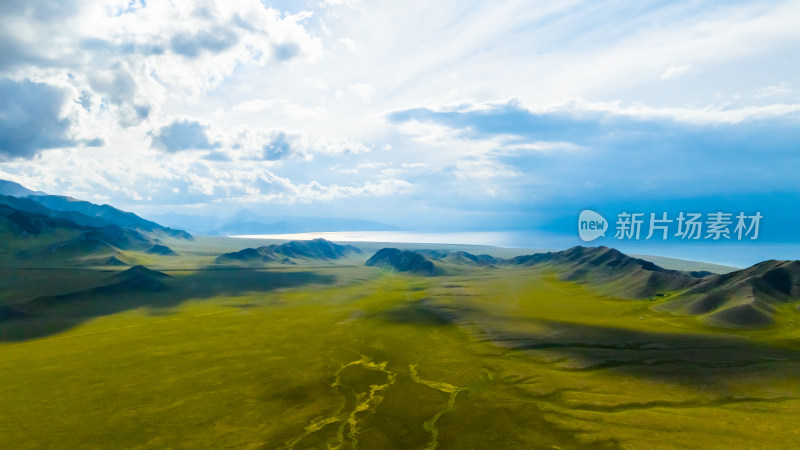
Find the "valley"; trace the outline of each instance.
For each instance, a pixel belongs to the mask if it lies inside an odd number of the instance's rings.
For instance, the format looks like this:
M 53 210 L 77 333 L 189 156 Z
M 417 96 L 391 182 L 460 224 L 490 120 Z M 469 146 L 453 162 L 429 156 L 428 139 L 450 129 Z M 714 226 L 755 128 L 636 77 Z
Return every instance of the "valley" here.
M 793 418 L 800 412 L 800 272 L 797 261 L 769 261 L 744 269 L 716 273 L 701 266 L 659 257 L 659 264 L 602 246 L 533 253 L 487 247 L 405 244 L 396 249 L 379 243 L 338 244 L 321 239 L 293 242 L 197 237 L 148 225 L 126 216 L 127 223 L 100 223 L 88 215 L 94 208 L 73 212 L 80 224 L 44 208 L 32 213 L 7 205 L 0 219 L 0 229 L 8 236 L 0 263 L 0 439 L 6 448 L 173 448 L 222 447 L 283 449 L 644 448 L 739 448 L 745 442 L 764 448 L 785 448 L 800 440 Z
M 264 267 L 218 264 L 204 252 L 192 255 L 186 242 L 178 257 L 157 255 L 150 268 L 128 267 L 46 269 L 48 282 L 65 286 L 17 303 L 24 286 L 34 290 L 42 271 L 30 270 L 15 273 L 16 296 L 5 296 L 0 333 L 4 442 L 16 448 L 57 446 L 140 447 L 357 448 L 649 448 L 722 447 L 757 439 L 767 447 L 781 446 L 798 438 L 792 418 L 800 411 L 800 381 L 794 376 L 800 368 L 800 333 L 795 312 L 779 316 L 771 327 L 753 329 L 714 327 L 691 315 L 670 313 L 663 308 L 671 299 L 627 299 L 597 293 L 591 284 L 563 280 L 564 266 L 503 266 L 460 263 L 470 258 L 430 258 L 442 272 L 430 277 L 363 265 L 369 254 L 355 254 L 339 260 L 296 259 L 292 265 L 276 261 Z

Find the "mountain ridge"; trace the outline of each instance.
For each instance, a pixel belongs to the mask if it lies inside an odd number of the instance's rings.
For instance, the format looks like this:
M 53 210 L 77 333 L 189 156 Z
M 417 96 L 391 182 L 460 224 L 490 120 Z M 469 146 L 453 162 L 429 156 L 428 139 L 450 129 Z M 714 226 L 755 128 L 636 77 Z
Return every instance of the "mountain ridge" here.
M 100 205 L 66 196 L 52 195 L 42 192 L 30 190 L 19 184 L 5 180 L 0 180 L 0 203 L 21 211 L 49 216 L 55 218 L 70 220 L 76 224 L 94 227 L 101 227 L 109 225 L 115 225 L 122 228 L 128 228 L 143 232 L 190 240 L 194 238 L 185 231 L 163 226 L 157 223 L 143 218 L 131 212 L 124 211 L 107 204 Z
M 40 193 L 35 196 L 19 197 L 0 195 L 0 253 L 7 255 L 5 262 L 13 264 L 37 259 L 45 265 L 67 261 L 78 264 L 101 265 L 116 265 L 125 264 L 125 258 L 120 257 L 119 250 L 128 250 L 168 256 L 177 254 L 159 239 L 165 236 L 176 238 L 193 239 L 191 235 L 181 230 L 174 230 L 143 219 L 134 214 L 119 210 L 108 205 L 98 205 L 65 197 L 55 196 Z M 14 183 L 0 184 L 6 192 L 26 193 L 30 191 Z M 62 204 L 62 210 L 51 209 L 48 205 L 52 206 L 57 203 Z M 79 210 L 94 214 L 90 217 Z
M 395 248 L 384 248 L 379 250 L 364 263 L 367 266 L 393 270 L 399 272 L 425 276 L 438 276 L 444 273 L 442 269 L 437 266 L 418 251 L 402 250 Z
M 251 263 L 280 262 L 286 264 L 292 264 L 294 259 L 299 259 L 325 261 L 341 259 L 351 255 L 363 253 L 359 248 L 349 245 L 340 245 L 323 239 L 319 238 L 305 241 L 295 240 L 280 244 L 275 244 L 254 248 L 247 248 L 234 252 L 225 253 L 216 258 L 215 262 L 219 264 L 236 263 Z
M 562 280 L 579 282 L 589 285 L 605 294 L 623 298 L 642 299 L 664 299 L 663 303 L 653 306 L 655 310 L 696 317 L 709 325 L 726 328 L 756 329 L 768 327 L 775 324 L 777 315 L 784 307 L 800 300 L 800 261 L 767 260 L 743 269 L 723 274 L 665 269 L 651 262 L 626 255 L 618 250 L 605 247 L 584 247 L 578 246 L 559 252 L 551 252 L 520 256 L 500 262 L 505 265 L 541 266 L 553 269 Z

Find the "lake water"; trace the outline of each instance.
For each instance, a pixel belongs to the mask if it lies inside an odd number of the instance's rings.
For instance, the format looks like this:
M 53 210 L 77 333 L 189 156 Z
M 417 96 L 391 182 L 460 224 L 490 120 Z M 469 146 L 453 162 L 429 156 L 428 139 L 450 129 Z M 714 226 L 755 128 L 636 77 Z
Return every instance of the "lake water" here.
M 348 231 L 346 232 L 313 232 L 286 234 L 252 235 L 232 236 L 242 238 L 304 240 L 322 238 L 331 241 L 360 242 L 411 243 L 442 244 L 481 245 L 514 248 L 529 248 L 522 243 L 535 242 L 530 236 L 521 236 L 525 233 L 493 232 L 422 232 L 400 231 Z

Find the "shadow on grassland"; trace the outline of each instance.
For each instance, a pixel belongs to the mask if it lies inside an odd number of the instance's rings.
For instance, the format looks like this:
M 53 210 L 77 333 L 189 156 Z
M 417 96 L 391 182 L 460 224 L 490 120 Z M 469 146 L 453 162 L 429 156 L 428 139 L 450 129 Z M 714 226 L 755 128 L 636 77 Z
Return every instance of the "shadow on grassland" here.
M 138 266 L 124 272 L 111 275 L 98 285 L 60 295 L 39 297 L 23 302 L 0 307 L 0 341 L 20 341 L 38 338 L 61 332 L 94 318 L 143 307 L 150 308 L 156 316 L 189 300 L 227 296 L 234 297 L 248 294 L 268 292 L 283 288 L 294 288 L 313 284 L 328 285 L 336 282 L 336 277 L 308 271 L 274 271 L 259 269 L 199 270 L 188 275 L 172 276 Z
M 658 331 L 664 324 L 653 319 L 653 330 L 623 328 L 611 326 L 529 318 L 517 318 L 495 315 L 484 310 L 451 308 L 439 305 L 436 312 L 454 318 L 451 322 L 467 326 L 479 340 L 491 342 L 498 346 L 529 353 L 533 357 L 563 371 L 574 372 L 618 373 L 661 380 L 666 382 L 723 389 L 733 379 L 762 379 L 764 374 L 791 377 L 800 371 L 800 343 L 787 341 L 771 343 L 729 334 L 687 330 L 679 333 Z

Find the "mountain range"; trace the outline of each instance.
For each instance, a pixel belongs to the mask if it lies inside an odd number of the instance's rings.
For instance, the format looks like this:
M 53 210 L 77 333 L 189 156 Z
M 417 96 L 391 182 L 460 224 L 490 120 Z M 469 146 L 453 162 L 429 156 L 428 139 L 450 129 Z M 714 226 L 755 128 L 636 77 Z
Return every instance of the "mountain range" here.
M 598 292 L 614 298 L 657 301 L 653 309 L 684 315 L 691 315 L 710 325 L 728 328 L 756 329 L 770 326 L 776 322 L 782 311 L 788 308 L 797 308 L 800 297 L 800 261 L 766 261 L 744 269 L 723 274 L 700 271 L 683 271 L 666 269 L 646 260 L 629 256 L 613 248 L 577 246 L 563 251 L 529 254 L 508 259 L 496 258 L 486 255 L 477 256 L 463 251 L 420 250 L 414 251 L 385 248 L 378 251 L 365 264 L 375 266 L 415 275 L 430 276 L 447 274 L 450 265 L 467 265 L 491 267 L 535 267 L 551 272 L 562 280 L 581 283 Z
M 752 329 L 768 327 L 777 322 L 784 311 L 797 309 L 800 296 L 800 261 L 765 261 L 744 269 L 722 274 L 700 271 L 670 270 L 644 259 L 628 256 L 613 248 L 577 246 L 563 251 L 528 254 L 506 259 L 485 254 L 475 255 L 466 251 L 381 249 L 365 260 L 365 265 L 417 276 L 459 275 L 472 266 L 477 270 L 514 269 L 523 271 L 528 268 L 545 270 L 562 280 L 585 284 L 593 290 L 613 298 L 651 301 L 653 309 L 675 314 L 695 316 L 712 326 Z M 12 182 L 0 180 L 0 261 L 9 266 L 27 266 L 61 264 L 87 266 L 136 265 L 138 256 L 147 259 L 173 256 L 177 254 L 163 239 L 194 239 L 188 232 L 164 226 L 116 208 L 31 190 Z M 221 265 L 257 265 L 265 263 L 300 264 L 312 261 L 332 262 L 353 257 L 363 253 L 357 247 L 316 239 L 307 241 L 292 241 L 216 255 L 213 261 Z M 156 276 L 140 268 L 132 274 L 142 272 L 150 279 Z M 247 219 L 251 214 L 243 214 L 238 218 Z M 147 281 L 149 287 L 158 285 Z
M 134 251 L 162 255 L 176 255 L 174 251 L 161 242 L 162 238 L 193 239 L 187 232 L 166 227 L 108 205 L 99 205 L 63 196 L 55 196 L 31 190 L 12 182 L 0 180 L 0 252 L 5 262 L 58 261 L 70 261 L 85 265 L 111 265 L 126 264 L 125 257 L 119 251 Z
M 339 245 L 323 239 L 316 239 L 303 241 L 292 241 L 282 244 L 276 244 L 254 248 L 247 248 L 239 251 L 222 254 L 214 260 L 218 264 L 244 263 L 248 264 L 268 262 L 279 262 L 285 264 L 296 264 L 296 260 L 311 260 L 324 261 L 335 260 L 362 253 L 360 249 L 350 245 Z

